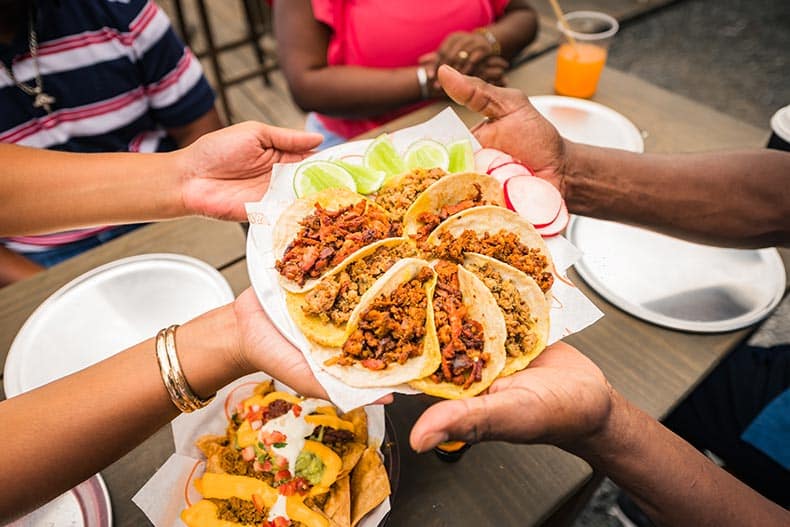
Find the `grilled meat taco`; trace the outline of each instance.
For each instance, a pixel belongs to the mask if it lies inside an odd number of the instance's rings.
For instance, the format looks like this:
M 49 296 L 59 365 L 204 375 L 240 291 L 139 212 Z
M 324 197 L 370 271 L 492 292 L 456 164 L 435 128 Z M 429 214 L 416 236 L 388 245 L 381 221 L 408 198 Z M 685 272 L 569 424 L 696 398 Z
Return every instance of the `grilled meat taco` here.
M 433 265 L 437 275 L 437 281 L 432 300 L 437 336 L 441 357 L 439 366 L 430 375 L 409 383 L 414 388 L 435 396 L 453 399 L 474 396 L 487 388 L 501 372 L 506 362 L 504 345 L 506 333 L 504 318 L 493 295 L 475 275 L 456 264 L 443 260 L 437 260 Z
M 273 250 L 278 259 L 275 266 L 280 275 L 281 285 L 288 291 L 303 292 L 313 287 L 317 281 L 359 250 L 372 243 L 385 238 L 400 236 L 401 226 L 389 218 L 382 209 L 362 196 L 350 191 L 341 189 L 327 189 L 313 196 L 297 200 L 279 217 L 273 233 Z
M 384 467 L 358 465 L 367 450 L 367 422 L 364 410 L 360 409 L 341 415 L 329 402 L 313 399 L 305 399 L 289 393 L 275 391 L 270 380 L 258 386 L 253 396 L 240 403 L 231 417 L 225 436 L 203 436 L 196 444 L 206 457 L 206 472 L 193 483 L 204 499 L 182 511 L 181 518 L 190 527 L 263 525 L 267 527 L 309 527 L 350 526 L 353 509 L 350 480 L 356 472 L 381 471 Z M 379 503 L 390 493 L 389 484 L 385 474 L 384 480 L 376 476 L 374 489 L 361 491 Z
M 505 341 L 506 361 L 500 376 L 509 375 L 524 368 L 545 348 L 549 333 L 549 303 L 539 287 L 533 279 L 517 269 L 492 258 L 468 252 L 464 257 L 464 267 L 478 277 L 492 293 L 504 317 L 507 334 Z
M 446 176 L 435 182 L 422 192 L 408 209 L 403 218 L 404 235 L 413 237 L 418 241 L 424 241 L 428 236 L 441 222 L 463 210 L 482 205 L 490 205 L 505 206 L 502 184 L 491 176 L 472 173 L 460 173 Z
M 464 255 L 471 252 L 485 255 L 511 265 L 534 279 L 544 294 L 548 293 L 554 281 L 552 260 L 544 240 L 531 224 L 516 213 L 502 207 L 490 206 L 482 206 L 465 210 L 447 219 L 434 230 L 423 246 L 433 257 L 462 263 Z
M 401 221 L 409 208 L 424 190 L 449 174 L 440 168 L 427 169 L 417 168 L 387 180 L 376 194 L 374 199 L 377 204 L 383 208 L 394 221 Z
M 396 385 L 431 374 L 439 363 L 439 353 L 432 311 L 429 300 L 432 296 L 436 278 L 434 271 L 425 260 L 406 257 L 393 266 L 365 293 L 349 319 L 347 332 L 348 336 L 341 348 L 313 347 L 313 356 L 330 373 L 352 386 L 361 387 L 375 387 Z
M 298 294 L 286 292 L 286 304 L 291 317 L 305 336 L 314 342 L 324 346 L 341 347 L 346 339 L 347 322 L 364 294 L 380 277 L 397 262 L 403 258 L 416 256 L 416 248 L 413 243 L 404 238 L 388 238 L 365 247 L 334 269 L 307 292 Z

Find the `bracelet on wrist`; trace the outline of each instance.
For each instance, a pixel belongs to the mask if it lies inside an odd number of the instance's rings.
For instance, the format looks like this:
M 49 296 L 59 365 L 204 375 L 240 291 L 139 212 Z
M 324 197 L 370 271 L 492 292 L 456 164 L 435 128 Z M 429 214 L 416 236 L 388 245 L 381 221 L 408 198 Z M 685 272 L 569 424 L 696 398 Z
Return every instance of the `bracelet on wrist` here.
M 427 99 L 430 97 L 430 93 L 428 83 L 428 76 L 426 68 L 420 65 L 417 70 L 417 78 L 419 85 L 421 97 L 423 99 Z
M 206 406 L 214 399 L 213 395 L 206 399 L 199 398 L 192 389 L 184 376 L 176 350 L 175 336 L 178 325 L 173 325 L 159 331 L 156 337 L 155 344 L 156 356 L 163 383 L 173 404 L 183 413 L 188 413 Z
M 475 29 L 475 33 L 476 32 L 484 36 L 487 41 L 491 47 L 493 55 L 501 55 L 501 46 L 494 34 L 486 27 L 482 27 Z

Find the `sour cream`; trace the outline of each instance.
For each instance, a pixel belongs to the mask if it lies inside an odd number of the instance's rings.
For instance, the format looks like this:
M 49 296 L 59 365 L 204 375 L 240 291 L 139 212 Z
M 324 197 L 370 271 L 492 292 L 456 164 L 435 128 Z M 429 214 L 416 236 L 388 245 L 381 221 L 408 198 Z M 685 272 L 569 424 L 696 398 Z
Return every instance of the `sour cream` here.
M 331 404 L 319 399 L 306 399 L 299 404 L 301 411 L 299 417 L 295 416 L 292 409 L 285 414 L 269 421 L 260 429 L 259 436 L 276 431 L 286 435 L 285 445 L 281 448 L 270 447 L 270 451 L 288 460 L 288 469 L 292 476 L 295 476 L 296 459 L 303 449 L 305 444 L 305 437 L 312 434 L 317 425 L 307 423 L 305 417 L 320 407 Z
M 287 513 L 287 509 L 286 506 L 287 502 L 287 498 L 282 495 L 278 495 L 277 501 L 275 503 L 271 508 L 268 514 L 267 519 L 269 521 L 274 521 L 278 517 L 282 517 L 286 519 L 291 520 Z

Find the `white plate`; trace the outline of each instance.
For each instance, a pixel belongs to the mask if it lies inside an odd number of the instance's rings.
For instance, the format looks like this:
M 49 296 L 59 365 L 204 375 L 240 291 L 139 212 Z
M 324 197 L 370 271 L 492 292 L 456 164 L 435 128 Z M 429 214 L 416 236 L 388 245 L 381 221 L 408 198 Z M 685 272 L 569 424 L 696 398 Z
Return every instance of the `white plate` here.
M 528 99 L 538 111 L 557 128 L 561 135 L 572 141 L 597 146 L 627 150 L 641 153 L 645 149 L 642 135 L 637 127 L 627 118 L 609 107 L 587 100 L 561 96 L 533 96 Z
M 152 336 L 164 326 L 183 322 L 232 300 L 232 290 L 220 273 L 204 262 L 187 256 L 172 254 L 149 254 L 126 258 L 105 264 L 74 279 L 54 293 L 38 307 L 21 328 L 10 348 L 4 369 L 4 387 L 8 398 L 30 390 L 91 365 Z
M 9 398 L 89 366 L 155 334 L 161 328 L 174 323 L 182 323 L 202 313 L 231 301 L 234 297 L 230 286 L 216 269 L 197 259 L 177 254 L 149 254 L 122 259 L 108 263 L 76 278 L 54 293 L 37 308 L 20 330 L 10 348 L 4 369 L 4 389 Z M 112 523 L 111 504 L 105 483 L 98 474 L 35 511 L 10 525 L 14 527 L 110 527 Z

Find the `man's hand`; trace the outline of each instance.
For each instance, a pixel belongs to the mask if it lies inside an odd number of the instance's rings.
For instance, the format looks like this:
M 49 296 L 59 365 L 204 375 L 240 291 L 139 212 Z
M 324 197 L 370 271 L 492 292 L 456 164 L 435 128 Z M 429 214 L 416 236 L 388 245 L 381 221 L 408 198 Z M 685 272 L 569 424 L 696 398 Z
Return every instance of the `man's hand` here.
M 259 200 L 267 189 L 274 163 L 298 162 L 322 142 L 322 137 L 317 134 L 275 127 L 252 121 L 248 121 L 205 135 L 189 146 L 175 153 L 179 158 L 178 162 L 184 174 L 181 186 L 182 201 L 187 213 L 204 215 L 220 219 L 241 221 L 246 218 L 244 203 Z
M 459 440 L 473 443 L 485 440 L 502 440 L 517 443 L 550 443 L 573 450 L 578 443 L 588 439 L 602 429 L 610 416 L 613 390 L 595 364 L 571 346 L 563 343 L 557 343 L 549 347 L 524 370 L 496 381 L 489 389 L 487 394 L 467 399 L 440 402 L 427 409 L 414 425 L 410 437 L 411 446 L 416 451 L 423 452 L 446 440 Z
M 530 103 L 527 97 L 519 90 L 494 87 L 477 78 L 465 76 L 446 66 L 439 68 L 439 80 L 446 94 L 456 102 L 488 118 L 484 123 L 475 128 L 474 133 L 483 146 L 495 148 L 506 152 L 530 167 L 537 176 L 548 180 L 562 191 L 562 184 L 566 145 L 557 131 Z

